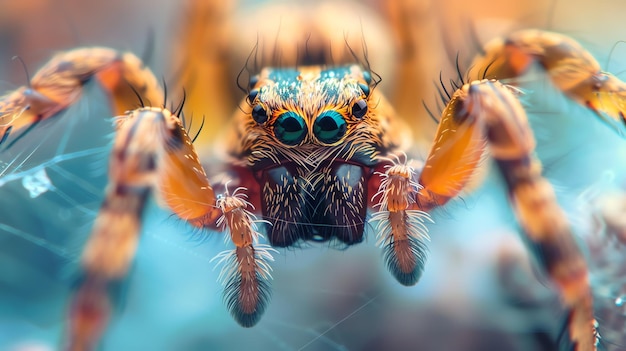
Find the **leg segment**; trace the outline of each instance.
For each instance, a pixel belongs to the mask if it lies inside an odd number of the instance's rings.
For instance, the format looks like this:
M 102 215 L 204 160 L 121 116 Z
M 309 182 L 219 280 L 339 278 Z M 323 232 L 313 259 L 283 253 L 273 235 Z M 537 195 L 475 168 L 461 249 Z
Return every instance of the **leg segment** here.
M 107 292 L 108 284 L 124 277 L 136 250 L 141 223 L 141 216 L 155 177 L 155 161 L 158 156 L 157 144 L 151 138 L 139 137 L 140 134 L 157 135 L 161 133 L 159 119 L 164 117 L 156 111 L 142 110 L 134 113 L 119 125 L 110 164 L 109 181 L 105 199 L 95 223 L 91 237 L 83 253 L 82 264 L 84 271 L 84 278 L 72 303 L 70 314 L 70 323 L 67 349 L 72 350 L 90 350 L 94 347 L 107 322 L 110 303 Z
M 153 74 L 141 62 L 137 57 L 130 53 L 122 53 L 107 48 L 96 47 L 76 49 L 58 54 L 34 75 L 28 87 L 22 87 L 0 99 L 0 143 L 11 130 L 21 128 L 40 120 L 48 118 L 75 103 L 80 97 L 83 84 L 90 79 L 96 79 L 110 95 L 111 103 L 115 115 L 121 115 L 140 106 L 141 100 L 158 104 L 163 103 L 163 94 Z
M 427 212 L 409 209 L 414 205 L 420 186 L 416 183 L 414 168 L 407 164 L 396 164 L 392 166 L 387 166 L 385 174 L 379 173 L 383 179 L 374 198 L 380 196 L 378 206 L 380 210 L 372 216 L 372 220 L 377 222 L 377 244 L 383 248 L 384 258 L 389 270 L 402 285 L 413 285 L 417 283 L 423 271 L 426 259 L 426 243 L 429 239 L 428 230 L 424 223 L 428 221 L 433 222 Z
M 512 202 L 525 235 L 536 249 L 540 263 L 558 289 L 565 304 L 570 307 L 569 330 L 571 339 L 577 350 L 595 350 L 594 325 L 592 302 L 586 264 L 582 255 L 573 238 L 565 215 L 558 205 L 552 187 L 541 175 L 541 164 L 533 154 L 535 142 L 524 111 L 512 90 L 496 81 L 482 80 L 465 85 L 455 93 L 443 114 L 442 122 L 420 180 L 424 190 L 417 195 L 416 207 L 427 210 L 444 203 L 449 198 L 456 195 L 472 174 L 471 164 L 467 166 L 467 160 L 478 161 L 477 155 L 482 154 L 486 140 L 489 145 L 489 149 L 506 181 Z M 452 182 L 447 187 L 440 179 Z
M 270 251 L 276 251 L 267 245 L 258 244 L 259 233 L 253 221 L 254 215 L 245 209 L 251 205 L 245 198 L 245 194 L 237 193 L 238 188 L 232 195 L 227 194 L 217 200 L 217 205 L 223 215 L 216 221 L 224 230 L 229 229 L 231 234 L 231 240 L 236 246 L 235 250 L 221 252 L 216 258 L 222 266 L 222 270 L 220 274 L 220 279 L 225 286 L 225 297 L 226 303 L 232 315 L 241 326 L 252 327 L 258 322 L 266 306 L 270 296 L 269 283 L 271 276 L 271 268 L 267 261 L 274 261 Z
M 469 79 L 496 79 L 500 80 L 519 77 L 528 72 L 533 65 L 538 64 L 546 71 L 555 86 L 561 90 L 566 95 L 580 104 L 593 110 L 601 118 L 606 120 L 605 113 L 609 118 L 612 126 L 623 133 L 626 126 L 626 84 L 610 73 L 602 72 L 598 61 L 578 43 L 572 39 L 560 34 L 538 30 L 521 30 L 510 35 L 504 40 L 495 40 L 485 46 L 485 54 L 475 59 L 468 73 Z
M 227 194 L 223 197 L 216 197 L 199 162 L 191 141 L 178 118 L 166 110 L 158 108 L 143 108 L 131 112 L 128 116 L 119 117 L 113 153 L 110 160 L 109 179 L 105 200 L 96 220 L 91 237 L 83 254 L 84 277 L 72 304 L 70 315 L 70 327 L 67 347 L 71 350 L 87 350 L 93 348 L 105 326 L 110 304 L 107 292 L 108 285 L 124 278 L 128 271 L 137 247 L 141 225 L 141 219 L 148 196 L 153 192 L 159 201 L 174 211 L 177 216 L 200 228 L 217 226 L 230 231 L 230 238 L 237 248 L 231 252 L 218 256 L 224 264 L 221 276 L 225 286 L 225 297 L 229 310 L 242 326 L 252 326 L 257 322 L 269 297 L 270 268 L 267 261 L 272 261 L 272 257 L 267 247 L 257 244 L 258 235 L 253 222 L 254 216 L 246 209 L 249 205 L 242 193 Z

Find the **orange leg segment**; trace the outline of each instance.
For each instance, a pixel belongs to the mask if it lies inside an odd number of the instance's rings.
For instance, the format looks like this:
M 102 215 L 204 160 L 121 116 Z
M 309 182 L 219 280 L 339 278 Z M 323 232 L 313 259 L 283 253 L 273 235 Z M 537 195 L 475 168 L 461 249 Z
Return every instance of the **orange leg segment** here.
M 594 319 L 587 267 L 583 257 L 573 238 L 565 215 L 558 205 L 552 186 L 541 176 L 541 164 L 533 154 L 535 142 L 523 108 L 515 95 L 516 91 L 494 80 L 482 80 L 465 85 L 455 93 L 442 118 L 445 127 L 441 127 L 435 139 L 435 145 L 424 167 L 424 172 L 431 172 L 419 179 L 424 190 L 417 195 L 416 206 L 427 210 L 446 201 L 432 201 L 433 198 L 447 200 L 440 194 L 451 197 L 458 193 L 472 172 L 472 167 L 476 163 L 486 140 L 490 151 L 506 181 L 512 203 L 524 233 L 534 247 L 544 270 L 558 289 L 565 305 L 572 309 L 569 321 L 569 335 L 577 350 L 595 350 Z M 467 131 L 458 138 L 456 133 L 449 131 Z M 452 183 L 446 189 L 441 179 Z M 470 130 L 472 138 L 466 137 Z M 440 197 L 433 197 L 433 193 Z
M 556 33 L 538 30 L 521 30 L 513 33 L 503 40 L 499 39 L 487 44 L 485 48 L 485 54 L 475 59 L 468 73 L 470 79 L 514 79 L 527 73 L 534 64 L 538 64 L 546 71 L 554 85 L 566 95 L 578 103 L 591 109 L 601 118 L 608 121 L 615 128 L 623 133 L 626 126 L 626 84 L 616 77 L 607 72 L 603 72 L 597 60 L 578 43 L 569 37 Z M 608 120 L 603 113 L 610 118 Z
M 72 350 L 87 350 L 92 349 L 106 324 L 110 303 L 108 299 L 107 286 L 124 278 L 129 269 L 137 247 L 141 230 L 141 219 L 149 194 L 154 193 L 158 201 L 168 207 L 180 218 L 200 228 L 217 226 L 221 229 L 230 231 L 230 239 L 237 248 L 217 256 L 223 264 L 222 279 L 225 284 L 225 298 L 229 309 L 239 323 L 247 327 L 254 325 L 259 319 L 269 298 L 269 282 L 271 268 L 267 262 L 273 260 L 269 248 L 257 244 L 258 233 L 253 222 L 254 217 L 246 208 L 250 206 L 242 192 L 216 197 L 196 154 L 190 139 L 178 118 L 165 109 L 146 107 L 131 112 L 126 116 L 119 117 L 114 147 L 109 168 L 109 181 L 104 202 L 96 219 L 92 234 L 83 255 L 84 277 L 72 304 L 67 349 Z
M 54 57 L 32 77 L 28 87 L 22 87 L 0 99 L 0 140 L 12 130 L 22 128 L 40 120 L 48 118 L 73 104 L 80 98 L 83 84 L 89 79 L 96 79 L 110 95 L 110 102 L 116 115 L 121 115 L 140 106 L 140 100 L 157 104 L 163 104 L 163 94 L 153 74 L 141 62 L 136 56 L 130 53 L 121 53 L 110 48 L 94 47 L 92 48 L 82 48 L 60 53 Z

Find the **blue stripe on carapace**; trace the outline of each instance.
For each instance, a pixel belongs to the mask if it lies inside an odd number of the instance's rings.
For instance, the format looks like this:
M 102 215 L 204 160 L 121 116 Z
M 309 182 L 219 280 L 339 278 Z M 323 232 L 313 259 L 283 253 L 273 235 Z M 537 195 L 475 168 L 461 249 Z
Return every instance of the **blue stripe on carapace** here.
M 350 66 L 340 66 L 336 67 L 332 67 L 321 70 L 319 80 L 322 81 L 326 81 L 330 79 L 337 79 L 339 80 L 350 74 Z M 339 90 L 339 86 L 332 84 L 327 84 L 324 89 L 329 100 L 334 100 L 340 94 Z
M 306 71 L 306 67 L 302 71 L 292 68 L 269 68 L 266 77 L 276 84 L 271 90 L 283 101 L 297 99 L 301 88 L 302 80 L 301 74 Z M 352 74 L 352 65 L 345 65 L 334 67 L 322 67 L 318 75 L 314 79 L 314 83 L 319 85 L 319 91 L 324 93 L 328 101 L 335 101 L 346 86 L 337 83 L 346 77 Z M 267 90 L 260 86 L 260 92 L 262 93 Z M 314 66 L 308 69 L 315 69 Z
M 277 69 L 271 69 L 269 72 L 268 78 L 273 81 L 278 82 L 286 82 L 284 81 L 292 82 L 296 82 L 298 81 L 297 77 L 301 74 L 298 70 L 291 68 L 279 68 Z
M 281 100 L 286 101 L 286 100 L 295 98 L 297 90 L 299 90 L 300 86 L 300 80 L 297 78 L 300 76 L 300 72 L 298 70 L 290 68 L 282 68 L 280 69 L 272 69 L 269 71 L 268 78 L 276 83 L 278 87 L 275 90 L 279 96 Z
M 351 66 L 336 66 L 338 67 L 333 67 L 327 68 L 321 71 L 320 74 L 320 79 L 335 78 L 341 79 L 347 75 L 351 74 Z

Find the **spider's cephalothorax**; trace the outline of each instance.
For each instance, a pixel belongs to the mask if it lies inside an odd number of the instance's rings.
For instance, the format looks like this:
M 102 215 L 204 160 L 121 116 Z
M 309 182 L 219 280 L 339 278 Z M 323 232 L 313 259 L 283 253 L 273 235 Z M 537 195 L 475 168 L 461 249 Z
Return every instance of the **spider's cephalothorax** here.
M 335 238 L 348 246 L 362 241 L 366 212 L 371 195 L 368 191 L 368 183 L 379 161 L 379 157 L 395 147 L 397 140 L 391 140 L 391 116 L 383 97 L 377 93 L 370 72 L 356 65 L 327 68 L 319 66 L 309 66 L 296 69 L 265 69 L 257 76 L 252 77 L 249 86 L 250 90 L 236 119 L 238 143 L 233 153 L 253 174 L 260 187 L 260 202 L 264 219 L 270 222 L 268 237 L 273 246 L 286 247 L 303 240 L 327 241 Z

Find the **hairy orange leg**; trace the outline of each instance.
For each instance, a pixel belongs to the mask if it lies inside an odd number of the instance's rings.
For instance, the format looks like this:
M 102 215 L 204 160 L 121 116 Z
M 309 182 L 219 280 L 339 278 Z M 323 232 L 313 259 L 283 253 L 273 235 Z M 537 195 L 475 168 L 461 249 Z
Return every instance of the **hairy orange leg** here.
M 623 130 L 626 125 L 626 84 L 616 77 L 607 72 L 603 72 L 597 60 L 577 42 L 562 34 L 538 30 L 521 30 L 513 33 L 504 39 L 498 39 L 485 45 L 484 54 L 475 59 L 468 74 L 471 79 L 496 79 L 500 80 L 519 77 L 525 74 L 536 64 L 540 65 L 547 73 L 554 85 L 566 95 L 580 104 L 588 107 L 604 119 L 603 113 L 612 119 L 612 124 L 619 130 Z
M 118 115 L 138 107 L 141 99 L 157 104 L 163 103 L 162 92 L 154 76 L 134 54 L 122 53 L 109 48 L 95 47 L 93 48 L 82 48 L 60 53 L 55 56 L 33 76 L 27 87 L 22 87 L 0 99 L 0 140 L 8 134 L 11 129 L 19 129 L 41 120 L 51 117 L 60 111 L 70 106 L 80 98 L 82 85 L 90 79 L 96 79 L 108 92 L 114 113 Z
M 230 239 L 237 247 L 231 252 L 223 253 L 219 256 L 224 264 L 222 276 L 226 284 L 226 299 L 231 312 L 243 326 L 252 326 L 262 314 L 268 295 L 268 283 L 270 267 L 267 262 L 273 258 L 264 246 L 255 246 L 258 236 L 253 221 L 253 216 L 245 208 L 250 204 L 239 194 L 227 194 L 223 197 L 216 197 L 200 164 L 190 139 L 178 118 L 165 109 L 157 108 L 141 108 L 119 118 L 114 146 L 109 169 L 109 184 L 106 190 L 106 196 L 93 228 L 92 234 L 83 254 L 84 277 L 72 304 L 67 348 L 71 350 L 88 350 L 94 347 L 107 322 L 110 306 L 107 291 L 109 285 L 124 278 L 130 266 L 138 244 L 142 215 L 149 195 L 154 192 L 160 201 L 172 210 L 179 217 L 198 227 L 211 227 L 216 224 L 230 231 Z
M 390 271 L 402 285 L 415 285 L 422 275 L 426 259 L 426 243 L 429 239 L 428 232 L 425 222 L 433 222 L 426 211 L 412 209 L 420 187 L 415 180 L 415 170 L 409 163 L 403 164 L 399 163 L 387 166 L 384 173 L 380 172 L 382 179 L 378 191 L 374 197 L 381 196 L 377 206 L 379 210 L 372 216 L 372 220 L 377 222 L 377 244 L 383 248 L 384 259 Z
M 156 192 L 162 203 L 173 210 L 179 217 L 198 227 L 212 227 L 223 222 L 223 229 L 231 229 L 231 240 L 235 243 L 237 260 L 227 262 L 224 268 L 229 278 L 226 292 L 231 313 L 245 326 L 255 324 L 262 313 L 268 296 L 267 285 L 270 268 L 266 261 L 273 259 L 265 247 L 254 246 L 257 236 L 252 215 L 245 209 L 250 204 L 239 194 L 227 195 L 220 200 L 216 199 L 191 143 L 178 117 L 163 109 L 143 108 L 117 118 L 114 150 L 110 164 L 110 184 L 107 188 L 105 201 L 95 222 L 92 235 L 83 254 L 84 275 L 71 304 L 67 348 L 74 350 L 90 349 L 94 347 L 107 322 L 111 303 L 108 296 L 109 284 L 125 277 L 135 252 L 141 227 L 141 215 L 150 194 Z M 34 75 L 28 87 L 23 87 L 0 98 L 0 141 L 14 129 L 25 129 L 36 122 L 53 116 L 72 105 L 81 97 L 82 87 L 87 81 L 95 79 L 108 94 L 113 113 L 122 115 L 145 103 L 164 104 L 164 97 L 155 77 L 136 56 L 106 48 L 82 48 L 58 54 Z
M 419 209 L 428 210 L 444 204 L 459 193 L 469 181 L 487 145 L 506 181 L 511 201 L 525 235 L 537 249 L 538 257 L 543 269 L 555 284 L 564 302 L 571 310 L 569 321 L 569 335 L 577 350 L 595 350 L 594 321 L 587 267 L 583 257 L 573 238 L 565 215 L 558 205 L 552 186 L 541 174 L 541 163 L 534 155 L 535 141 L 524 111 L 513 90 L 494 80 L 483 80 L 466 84 L 454 93 L 444 111 L 434 144 L 418 183 L 425 188 L 417 194 L 413 206 Z
M 409 285 L 417 283 L 424 268 L 426 251 L 425 241 L 429 240 L 428 231 L 424 223 L 431 220 L 428 211 L 443 205 L 456 196 L 465 188 L 475 174 L 480 162 L 484 155 L 486 142 L 482 125 L 473 121 L 463 123 L 455 115 L 463 101 L 461 94 L 455 94 L 444 110 L 438 127 L 436 136 L 425 164 L 421 167 L 421 175 L 410 162 L 404 164 L 396 162 L 381 173 L 382 179 L 378 192 L 375 196 L 380 196 L 378 204 L 379 210 L 371 219 L 378 222 L 378 242 L 384 249 L 385 259 L 389 269 L 402 284 Z

